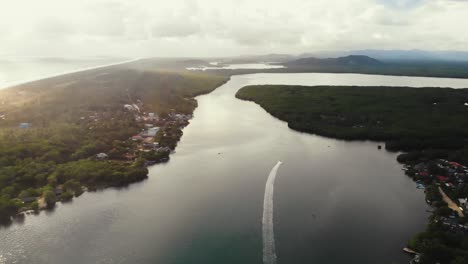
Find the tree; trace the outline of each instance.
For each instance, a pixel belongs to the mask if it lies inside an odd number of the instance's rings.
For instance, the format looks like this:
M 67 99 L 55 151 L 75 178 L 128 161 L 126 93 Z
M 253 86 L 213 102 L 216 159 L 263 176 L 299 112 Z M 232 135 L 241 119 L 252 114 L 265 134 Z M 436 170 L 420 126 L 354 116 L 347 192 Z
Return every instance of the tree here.
M 45 200 L 46 204 L 48 208 L 53 208 L 55 206 L 56 200 L 56 196 L 54 192 L 52 190 L 48 189 L 44 191 L 43 196 Z

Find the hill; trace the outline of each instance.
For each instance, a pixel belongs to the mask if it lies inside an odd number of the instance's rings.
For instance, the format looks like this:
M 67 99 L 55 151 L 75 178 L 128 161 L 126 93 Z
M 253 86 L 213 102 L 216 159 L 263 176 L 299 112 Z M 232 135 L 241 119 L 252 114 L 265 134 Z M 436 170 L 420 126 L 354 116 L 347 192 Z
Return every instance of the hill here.
M 327 58 L 323 59 L 311 57 L 307 58 L 303 58 L 287 62 L 285 65 L 290 66 L 379 66 L 383 64 L 383 63 L 373 58 L 367 56 L 359 55 L 349 55 L 349 56 L 334 58 Z

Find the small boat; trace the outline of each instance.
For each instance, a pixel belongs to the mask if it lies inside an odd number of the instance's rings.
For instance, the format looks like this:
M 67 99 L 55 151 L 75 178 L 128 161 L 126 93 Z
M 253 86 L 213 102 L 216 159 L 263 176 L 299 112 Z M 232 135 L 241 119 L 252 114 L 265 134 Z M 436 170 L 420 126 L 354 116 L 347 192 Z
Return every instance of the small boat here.
M 425 189 L 425 186 L 422 184 L 417 184 L 416 188 L 419 189 Z
M 403 247 L 403 251 L 404 251 L 410 254 L 419 255 L 419 253 L 414 251 L 415 250 L 413 250 L 409 248 L 405 247 L 404 249 Z

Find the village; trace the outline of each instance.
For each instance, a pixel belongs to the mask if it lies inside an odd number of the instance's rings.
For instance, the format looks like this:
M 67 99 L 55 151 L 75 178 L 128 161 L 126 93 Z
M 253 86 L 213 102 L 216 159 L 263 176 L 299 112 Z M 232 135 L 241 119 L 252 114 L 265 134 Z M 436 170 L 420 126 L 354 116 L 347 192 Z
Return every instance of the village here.
M 468 167 L 459 163 L 442 159 L 437 159 L 429 161 L 422 162 L 412 165 L 405 165 L 403 169 L 408 176 L 412 177 L 416 184 L 416 188 L 425 190 L 426 198 L 426 202 L 432 207 L 434 216 L 433 218 L 435 223 L 440 223 L 447 227 L 454 232 L 464 232 L 468 233 L 468 222 L 464 215 L 468 209 L 467 205 L 468 187 L 466 183 L 468 182 Z
M 105 162 L 125 164 L 126 163 L 130 166 L 138 163 L 138 166 L 147 167 L 151 165 L 168 161 L 170 153 L 173 152 L 182 134 L 182 128 L 189 124 L 188 120 L 193 117 L 189 115 L 177 113 L 173 110 L 169 113 L 161 116 L 153 112 L 146 113 L 141 111 L 143 104 L 139 99 L 136 104 L 124 104 L 122 111 L 110 112 L 90 112 L 88 115 L 79 117 L 79 121 L 86 129 L 97 133 L 102 129 L 107 131 L 108 127 L 102 127 L 105 120 L 110 121 L 117 120 L 124 117 L 128 118 L 130 113 L 133 119 L 131 123 L 137 126 L 121 128 L 120 130 L 127 129 L 130 131 L 136 131 L 138 132 L 126 139 L 120 141 L 114 140 L 112 146 L 106 151 L 92 154 L 86 159 Z M 20 196 L 21 202 L 26 205 L 36 202 L 38 206 L 32 211 L 30 206 L 26 206 L 19 211 L 29 214 L 38 212 L 35 209 L 45 209 L 48 207 L 44 197 L 40 196 L 35 193 Z M 57 201 L 66 201 L 74 197 L 69 192 L 65 192 L 63 186 L 60 185 L 50 190 L 55 196 Z M 94 187 L 86 187 L 79 184 L 76 186 L 72 186 L 73 192 L 77 196 L 83 192 L 94 189 Z M 28 129 L 32 126 L 28 123 L 20 123 L 19 129 Z
M 123 106 L 125 110 L 132 113 L 141 131 L 128 139 L 132 143 L 127 145 L 129 146 L 124 156 L 128 161 L 133 162 L 139 157 L 144 158 L 146 166 L 162 162 L 167 162 L 169 159 L 169 155 L 175 148 L 177 143 L 182 135 L 182 128 L 187 126 L 192 116 L 174 112 L 174 109 L 170 113 L 163 117 L 153 112 L 146 113 L 141 111 L 143 104 L 140 100 L 137 100 L 137 104 L 126 104 Z
M 124 112 L 132 114 L 136 125 L 137 132 L 125 141 L 120 142 L 120 144 L 107 152 L 98 153 L 93 157 L 97 160 L 123 160 L 129 163 L 133 163 L 140 158 L 144 160 L 146 166 L 158 163 L 169 161 L 169 155 L 175 148 L 182 134 L 182 128 L 188 125 L 192 116 L 176 112 L 172 108 L 171 112 L 162 116 L 157 113 L 151 112 L 142 112 L 143 104 L 139 99 L 135 104 L 124 104 L 123 107 Z M 116 118 L 115 113 L 103 112 L 95 112 L 87 117 L 80 117 L 84 121 L 88 120 L 89 129 L 98 129 L 98 124 L 103 120 Z
M 403 169 L 407 175 L 411 177 L 416 183 L 416 188 L 424 190 L 427 204 L 432 208 L 427 211 L 433 214 L 429 218 L 431 222 L 430 224 L 439 226 L 448 233 L 464 235 L 468 234 L 468 220 L 465 216 L 468 209 L 467 201 L 468 193 L 468 167 L 457 162 L 443 159 L 434 159 L 416 163 L 404 165 Z M 410 244 L 402 250 L 414 256 L 410 263 L 420 263 L 422 255 L 413 249 L 418 246 Z

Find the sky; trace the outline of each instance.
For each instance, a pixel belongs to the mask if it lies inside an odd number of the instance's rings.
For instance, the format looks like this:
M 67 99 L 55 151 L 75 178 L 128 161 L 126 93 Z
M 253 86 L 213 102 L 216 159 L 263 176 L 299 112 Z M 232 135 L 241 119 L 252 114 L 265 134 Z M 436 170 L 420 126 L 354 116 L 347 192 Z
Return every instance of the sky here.
M 90 56 L 159 57 L 221 56 L 278 53 L 297 54 L 307 52 L 373 49 L 468 50 L 468 36 L 465 28 L 468 11 L 468 0 L 183 0 L 0 0 L 0 56 Z

